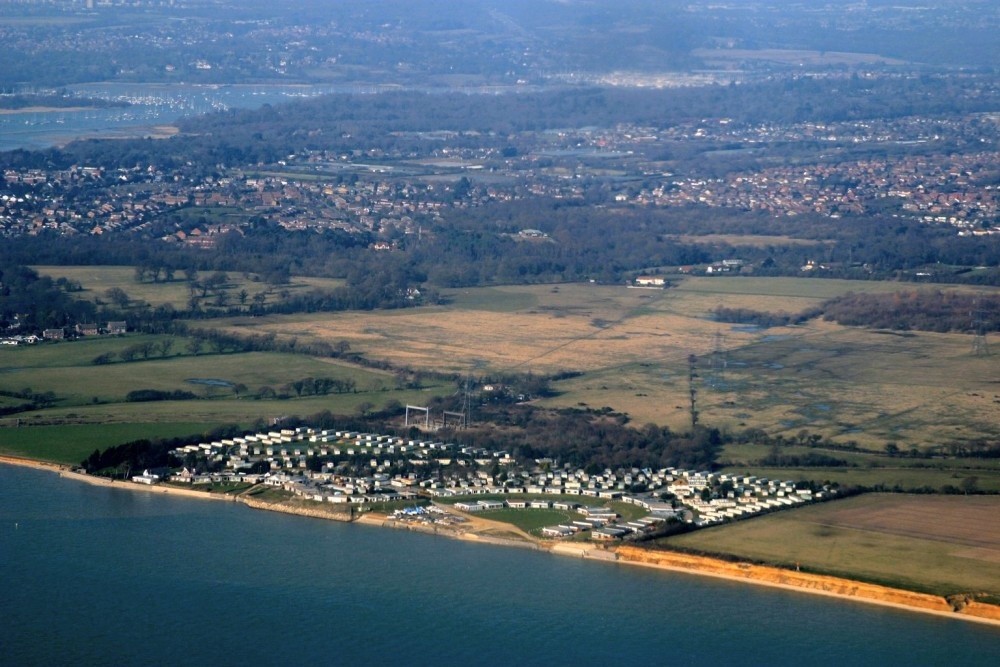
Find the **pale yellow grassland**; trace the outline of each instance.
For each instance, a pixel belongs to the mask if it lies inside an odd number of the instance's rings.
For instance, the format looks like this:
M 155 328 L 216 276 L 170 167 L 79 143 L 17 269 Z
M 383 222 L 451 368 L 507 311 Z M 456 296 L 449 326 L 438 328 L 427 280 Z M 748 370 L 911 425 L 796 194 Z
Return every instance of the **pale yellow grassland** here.
M 848 291 L 912 290 L 915 286 L 899 283 L 733 277 L 729 278 L 687 278 L 669 290 L 647 290 L 601 285 L 517 286 L 459 290 L 447 293 L 449 305 L 398 311 L 324 314 L 233 320 L 227 325 L 242 332 L 271 332 L 304 340 L 348 341 L 352 349 L 369 357 L 419 369 L 463 373 L 582 371 L 583 375 L 556 383 L 561 395 L 544 401 L 545 405 L 609 407 L 628 413 L 638 424 L 649 421 L 681 428 L 690 423 L 688 356 L 697 355 L 697 405 L 702 422 L 725 428 L 760 427 L 774 433 L 806 430 L 880 449 L 888 442 L 929 444 L 975 433 L 1000 435 L 1000 363 L 972 356 L 969 335 L 919 333 L 903 336 L 846 327 L 814 318 L 802 325 L 749 332 L 711 319 L 711 312 L 719 305 L 772 312 L 797 312 Z

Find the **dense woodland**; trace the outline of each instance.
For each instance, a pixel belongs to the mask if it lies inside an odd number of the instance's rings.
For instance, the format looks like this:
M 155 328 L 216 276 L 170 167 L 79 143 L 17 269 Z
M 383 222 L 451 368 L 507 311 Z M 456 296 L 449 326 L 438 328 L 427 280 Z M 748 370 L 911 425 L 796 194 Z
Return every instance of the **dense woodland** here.
M 15 326 L 20 333 L 41 333 L 44 329 L 69 326 L 77 323 L 94 322 L 98 307 L 92 302 L 75 298 L 72 293 L 81 288 L 64 279 L 54 280 L 47 277 L 41 277 L 29 267 L 0 262 L 0 327 L 7 328 Z
M 850 293 L 827 301 L 815 308 L 797 313 L 757 311 L 753 309 L 717 307 L 712 314 L 720 322 L 747 324 L 765 328 L 798 324 L 819 316 L 843 325 L 904 331 L 915 330 L 943 333 L 986 333 L 1000 331 L 1000 297 L 992 294 L 922 289 L 885 294 L 873 293 Z
M 486 427 L 462 430 L 447 434 L 456 442 L 485 448 L 491 451 L 507 450 L 524 459 L 547 457 L 579 467 L 588 467 L 593 470 L 633 466 L 654 468 L 670 466 L 697 468 L 711 468 L 725 439 L 716 429 L 696 429 L 694 433 L 676 434 L 665 427 L 649 424 L 637 429 L 628 425 L 622 415 L 567 410 L 554 412 L 513 407 L 490 414 L 491 423 Z
M 851 293 L 826 302 L 822 307 L 824 319 L 834 321 L 844 325 L 901 330 L 917 330 L 944 333 L 950 332 L 983 333 L 1000 331 L 1000 296 L 989 294 L 975 294 L 963 292 L 932 290 L 915 290 L 885 294 L 871 294 Z

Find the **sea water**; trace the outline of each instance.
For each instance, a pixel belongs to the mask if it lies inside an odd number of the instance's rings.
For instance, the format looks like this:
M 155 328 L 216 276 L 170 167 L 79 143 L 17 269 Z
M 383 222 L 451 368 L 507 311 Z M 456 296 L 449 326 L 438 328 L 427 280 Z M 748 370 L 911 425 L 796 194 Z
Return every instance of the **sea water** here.
M 703 665 L 1000 665 L 1000 628 L 890 608 L 618 564 L 582 560 L 523 549 L 470 543 L 425 534 L 257 511 L 242 505 L 87 485 L 43 471 L 0 465 L 0 665 L 350 665 Z
M 29 110 L 0 113 L 0 151 L 20 149 L 37 150 L 87 137 L 124 137 L 149 135 L 154 126 L 172 124 L 183 118 L 233 109 L 256 109 L 265 104 L 280 104 L 323 95 L 337 94 L 368 95 L 401 90 L 424 92 L 448 92 L 449 89 L 414 86 L 403 87 L 389 84 L 330 84 L 300 85 L 266 84 L 228 85 L 200 84 L 147 84 L 111 82 L 69 85 L 68 90 L 81 98 L 81 104 L 88 98 L 129 102 L 127 107 L 60 109 L 44 112 Z M 468 94 L 500 94 L 516 89 L 508 87 L 481 86 L 459 89 Z M 537 91 L 534 86 L 516 86 L 518 92 Z
M 385 87 L 318 85 L 220 85 L 96 83 L 74 85 L 68 89 L 85 103 L 87 98 L 127 102 L 127 107 L 60 109 L 45 112 L 33 111 L 9 111 L 0 115 L 0 151 L 19 149 L 41 149 L 92 136 L 128 136 L 149 134 L 152 126 L 170 124 L 183 118 L 235 108 L 258 108 L 264 104 L 276 104 L 324 94 L 343 93 L 364 94 L 381 92 Z

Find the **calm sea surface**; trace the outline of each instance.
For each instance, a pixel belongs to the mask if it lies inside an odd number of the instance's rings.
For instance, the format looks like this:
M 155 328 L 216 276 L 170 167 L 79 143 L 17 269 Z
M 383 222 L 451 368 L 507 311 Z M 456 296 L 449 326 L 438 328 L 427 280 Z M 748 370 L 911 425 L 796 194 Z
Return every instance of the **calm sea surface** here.
M 255 511 L 241 505 L 153 495 L 96 487 L 58 478 L 53 473 L 0 465 L 0 665 L 263 665 L 388 664 L 411 665 L 898 665 L 1000 665 L 1000 628 L 788 592 L 503 547 L 471 544 L 428 535 Z

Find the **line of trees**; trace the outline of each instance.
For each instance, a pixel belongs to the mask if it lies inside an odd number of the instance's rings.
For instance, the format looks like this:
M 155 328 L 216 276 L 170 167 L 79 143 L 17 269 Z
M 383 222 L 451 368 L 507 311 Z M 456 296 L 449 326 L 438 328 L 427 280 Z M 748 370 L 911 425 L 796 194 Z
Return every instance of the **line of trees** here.
M 167 391 L 150 389 L 131 390 L 126 396 L 126 402 L 178 401 L 183 400 L 194 400 L 198 397 L 192 392 L 180 390 Z
M 1000 296 L 989 294 L 936 290 L 913 290 L 895 292 L 887 294 L 863 293 L 850 293 L 826 302 L 822 305 L 824 319 L 846 325 L 902 330 L 917 330 L 939 332 L 1000 332 Z
M 821 314 L 822 310 L 818 308 L 806 310 L 796 314 L 781 312 L 774 313 L 765 311 L 759 311 L 747 308 L 737 308 L 720 306 L 712 311 L 713 316 L 716 321 L 728 323 L 745 324 L 765 328 L 786 326 L 796 324 L 800 324 Z
M 1000 331 L 1000 296 L 991 294 L 928 289 L 924 290 L 902 290 L 889 293 L 850 293 L 828 300 L 819 306 L 796 313 L 758 311 L 746 308 L 718 307 L 712 311 L 714 319 L 721 322 L 755 325 L 763 328 L 798 324 L 819 316 L 846 326 L 858 326 L 905 331 L 910 330 L 930 331 L 939 333 L 958 332 L 986 333 Z

